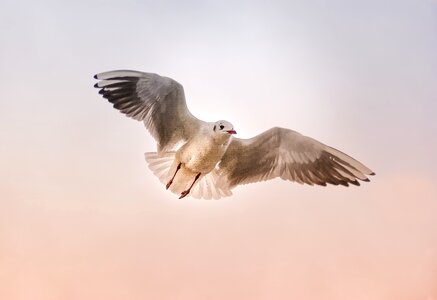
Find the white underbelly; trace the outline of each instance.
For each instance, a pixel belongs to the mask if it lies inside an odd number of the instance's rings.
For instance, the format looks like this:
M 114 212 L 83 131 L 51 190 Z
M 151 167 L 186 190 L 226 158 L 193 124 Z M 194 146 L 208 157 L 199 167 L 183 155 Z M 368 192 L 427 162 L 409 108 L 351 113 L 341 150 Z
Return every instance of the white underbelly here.
M 180 161 L 186 168 L 195 173 L 208 173 L 213 170 L 225 152 L 219 147 L 208 147 L 208 145 L 200 148 L 192 147 L 184 149 L 179 157 Z

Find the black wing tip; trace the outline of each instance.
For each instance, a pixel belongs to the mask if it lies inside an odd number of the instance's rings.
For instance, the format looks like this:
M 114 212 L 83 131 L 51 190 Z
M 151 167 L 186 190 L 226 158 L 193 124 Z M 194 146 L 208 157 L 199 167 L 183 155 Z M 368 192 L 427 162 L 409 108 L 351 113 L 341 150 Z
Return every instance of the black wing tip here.
M 93 77 L 94 79 L 98 79 L 98 77 L 96 73 Z
M 373 176 L 377 174 L 374 172 L 370 173 L 369 175 Z
M 95 85 L 94 83 L 94 88 L 99 88 L 98 83 L 96 83 Z
M 355 181 L 350 181 L 350 184 L 357 186 L 360 186 L 360 184 L 358 180 L 353 180 Z

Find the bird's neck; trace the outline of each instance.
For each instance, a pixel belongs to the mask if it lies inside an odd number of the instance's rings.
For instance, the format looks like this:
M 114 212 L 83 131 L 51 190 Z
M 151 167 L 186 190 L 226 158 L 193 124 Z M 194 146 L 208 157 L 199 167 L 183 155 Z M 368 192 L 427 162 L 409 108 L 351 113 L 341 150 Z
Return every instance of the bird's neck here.
M 215 144 L 223 146 L 227 146 L 230 142 L 231 140 L 231 136 L 229 135 L 216 135 L 212 137 Z

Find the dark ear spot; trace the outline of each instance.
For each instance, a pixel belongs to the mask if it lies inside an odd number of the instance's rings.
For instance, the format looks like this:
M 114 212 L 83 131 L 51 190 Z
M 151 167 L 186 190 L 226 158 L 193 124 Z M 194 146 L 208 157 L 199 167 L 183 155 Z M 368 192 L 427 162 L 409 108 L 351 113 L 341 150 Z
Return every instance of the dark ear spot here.
M 216 128 L 216 125 L 214 125 L 213 129 L 215 132 Z

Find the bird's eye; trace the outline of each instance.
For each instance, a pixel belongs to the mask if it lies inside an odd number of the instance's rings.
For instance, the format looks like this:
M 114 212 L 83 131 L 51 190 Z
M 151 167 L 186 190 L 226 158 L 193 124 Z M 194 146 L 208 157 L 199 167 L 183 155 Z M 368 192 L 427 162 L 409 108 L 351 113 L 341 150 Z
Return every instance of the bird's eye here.
M 221 131 L 224 127 L 224 125 L 220 125 L 220 126 Z

